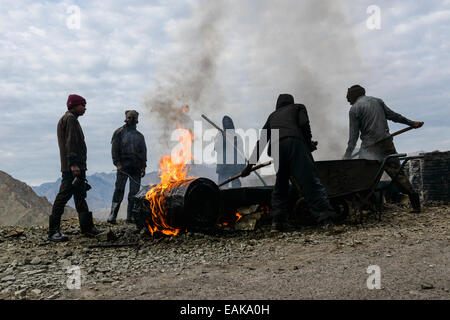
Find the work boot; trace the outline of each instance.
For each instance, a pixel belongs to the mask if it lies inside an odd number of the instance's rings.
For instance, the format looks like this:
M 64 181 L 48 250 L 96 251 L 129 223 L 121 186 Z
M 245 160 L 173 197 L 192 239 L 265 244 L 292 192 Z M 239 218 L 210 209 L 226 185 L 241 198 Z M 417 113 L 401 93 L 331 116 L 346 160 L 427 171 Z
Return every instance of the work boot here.
M 120 202 L 112 202 L 110 215 L 109 216 L 107 220 L 108 223 L 112 224 L 116 224 L 116 220 L 118 213 L 118 212 L 120 208 Z
M 49 241 L 58 242 L 64 242 L 69 240 L 69 238 L 64 234 L 59 231 L 57 231 L 51 234 L 49 232 L 48 239 Z
M 50 241 L 57 242 L 61 242 L 68 241 L 68 237 L 60 232 L 61 217 L 60 216 L 56 216 L 52 214 L 52 215 L 49 216 L 49 223 L 48 240 Z
M 133 206 L 134 202 L 129 200 L 128 202 L 127 211 L 127 217 L 126 221 L 127 223 L 131 223 L 135 224 L 136 222 L 135 216 L 134 215 Z
M 272 223 L 270 232 L 273 233 L 278 233 L 283 231 L 283 224 L 281 222 L 277 222 L 276 221 L 272 222 Z
M 83 213 L 79 213 L 79 220 L 81 232 L 84 235 L 89 237 L 93 237 L 103 232 L 102 230 L 98 230 L 95 226 L 93 222 L 93 219 L 92 212 L 87 212 Z
M 411 213 L 420 213 L 421 211 L 421 207 L 419 194 L 416 192 L 411 194 L 410 193 L 409 197 L 411 205 L 412 208 Z

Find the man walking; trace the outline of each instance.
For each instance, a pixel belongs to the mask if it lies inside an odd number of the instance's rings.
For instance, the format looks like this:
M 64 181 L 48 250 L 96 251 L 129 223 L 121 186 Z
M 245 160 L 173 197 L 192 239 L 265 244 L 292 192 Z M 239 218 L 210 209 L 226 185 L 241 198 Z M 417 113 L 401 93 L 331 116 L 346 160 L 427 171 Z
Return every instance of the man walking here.
M 281 94 L 278 98 L 275 111 L 269 115 L 262 132 L 267 134 L 267 141 L 259 140 L 251 158 L 258 160 L 266 142 L 270 141 L 269 150 L 269 156 L 274 153 L 274 148 L 278 148 L 278 161 L 274 158 L 277 167 L 276 181 L 272 195 L 272 232 L 283 231 L 287 218 L 288 202 L 289 180 L 299 186 L 313 216 L 318 224 L 334 223 L 338 219 L 329 202 L 328 195 L 319 178 L 311 152 L 316 149 L 316 145 L 313 141 L 306 107 L 301 104 L 294 104 L 294 97 L 289 94 Z M 242 176 L 248 176 L 254 164 L 249 163 L 242 172 Z M 278 139 L 271 137 L 271 130 L 278 130 Z
M 393 143 L 393 139 L 390 135 L 387 120 L 408 125 L 414 128 L 419 128 L 423 126 L 424 122 L 412 121 L 397 113 L 388 108 L 384 102 L 378 98 L 367 96 L 364 88 L 359 85 L 354 85 L 348 89 L 347 96 L 347 100 L 351 106 L 349 113 L 349 135 L 348 146 L 344 156 L 345 159 L 350 159 L 355 148 L 357 141 L 360 135 L 362 141 L 360 153 L 360 158 L 376 160 L 382 160 L 387 156 L 393 154 L 398 154 Z M 393 159 L 386 164 L 385 170 L 392 179 L 401 192 L 408 195 L 412 206 L 412 212 L 421 212 L 420 199 L 418 194 L 413 188 L 410 182 L 403 171 L 399 172 L 400 166 L 400 161 Z
M 215 145 L 215 149 L 217 153 L 217 159 L 216 172 L 218 175 L 218 179 L 219 183 L 241 172 L 245 166 L 245 160 L 243 156 L 243 141 L 241 137 L 235 133 L 235 128 L 232 119 L 228 116 L 224 116 L 222 120 L 224 134 L 220 132 L 216 137 Z M 234 189 L 241 186 L 240 180 L 236 179 L 230 183 Z
M 115 186 L 115 190 L 113 196 L 110 215 L 107 221 L 112 224 L 115 224 L 120 205 L 123 199 L 125 190 L 125 186 L 128 178 L 130 178 L 130 187 L 128 195 L 127 222 L 132 223 L 136 223 L 136 218 L 133 213 L 134 196 L 139 190 L 141 178 L 145 176 L 145 172 L 147 157 L 147 150 L 144 136 L 136 129 L 139 113 L 134 110 L 129 110 L 125 112 L 125 125 L 117 129 L 114 133 L 111 140 L 112 148 L 112 157 L 113 163 L 117 168 L 117 173 Z
M 75 206 L 78 214 L 81 233 L 88 236 L 94 236 L 101 232 L 94 226 L 92 214 L 89 210 L 86 200 L 87 191 L 91 187 L 86 183 L 87 157 L 87 150 L 82 129 L 77 118 L 85 114 L 86 108 L 86 100 L 82 97 L 72 93 L 68 98 L 67 103 L 68 110 L 59 121 L 57 126 L 58 146 L 59 144 L 62 178 L 61 185 L 53 205 L 52 212 L 49 218 L 49 223 L 48 240 L 56 242 L 68 241 L 68 237 L 60 232 L 61 217 L 64 212 L 64 208 L 66 204 L 73 195 Z

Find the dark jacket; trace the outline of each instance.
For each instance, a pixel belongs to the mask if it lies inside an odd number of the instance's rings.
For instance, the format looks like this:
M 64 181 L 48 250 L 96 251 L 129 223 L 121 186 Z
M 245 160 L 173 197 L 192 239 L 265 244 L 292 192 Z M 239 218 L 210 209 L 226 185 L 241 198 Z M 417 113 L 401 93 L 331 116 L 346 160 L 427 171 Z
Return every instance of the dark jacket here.
M 314 148 L 312 144 L 312 136 L 309 119 L 306 108 L 303 104 L 295 104 L 292 96 L 288 94 L 281 94 L 278 98 L 275 111 L 270 114 L 263 128 L 263 132 L 267 132 L 267 142 L 270 142 L 268 151 L 269 157 L 271 154 L 271 146 L 273 142 L 271 140 L 271 129 L 279 129 L 279 140 L 289 137 L 291 137 L 303 140 L 312 152 Z M 257 142 L 258 155 L 258 159 L 265 146 L 261 140 Z
M 57 134 L 60 153 L 61 169 L 62 172 L 70 171 L 70 165 L 77 165 L 82 170 L 87 170 L 86 160 L 87 162 L 87 149 L 83 132 L 77 118 L 71 111 L 67 111 L 59 121 L 57 127 Z
M 222 120 L 223 128 L 224 132 L 228 134 L 227 138 L 223 133 L 219 133 L 216 137 L 215 142 L 215 149 L 217 153 L 217 158 L 216 173 L 231 176 L 236 174 L 242 171 L 246 164 L 243 155 L 243 140 L 241 136 L 235 133 L 235 127 L 232 119 L 228 116 L 224 116 Z
M 124 169 L 141 169 L 146 167 L 147 157 L 147 150 L 144 137 L 135 127 L 131 127 L 124 125 L 116 130 L 113 135 L 111 140 L 112 148 L 111 150 L 113 163 L 116 167 L 120 163 Z

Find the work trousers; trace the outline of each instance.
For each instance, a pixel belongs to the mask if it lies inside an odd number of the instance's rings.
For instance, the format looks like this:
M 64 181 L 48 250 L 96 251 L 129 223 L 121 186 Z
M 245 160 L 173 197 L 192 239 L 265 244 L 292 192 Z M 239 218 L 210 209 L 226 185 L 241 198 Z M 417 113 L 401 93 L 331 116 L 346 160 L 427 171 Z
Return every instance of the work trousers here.
M 308 147 L 302 140 L 296 138 L 288 137 L 283 139 L 279 143 L 279 159 L 275 186 L 272 195 L 272 218 L 274 222 L 284 222 L 287 218 L 289 195 L 289 179 L 296 185 L 294 187 L 299 186 L 303 196 L 307 202 L 309 207 L 314 215 L 320 212 L 331 209 L 326 190 L 320 181 L 314 160 Z
M 80 225 L 87 219 L 82 219 L 80 215 L 86 215 L 90 212 L 86 200 L 86 191 L 82 189 L 73 186 L 72 184 L 74 177 L 70 171 L 68 172 L 62 172 L 62 179 L 59 191 L 54 201 L 51 214 L 49 218 L 49 231 L 50 233 L 58 231 L 60 227 L 61 217 L 64 212 L 65 206 L 72 196 L 74 197 L 75 206 L 79 216 L 80 226 L 82 229 L 90 227 L 88 225 L 84 226 Z M 81 179 L 85 179 L 85 171 L 81 171 L 79 178 Z
M 401 193 L 409 195 L 413 194 L 415 192 L 413 187 L 403 170 L 399 172 L 401 165 L 399 159 L 391 159 L 386 163 L 385 167 L 385 171 L 391 178 Z M 382 141 L 366 149 L 361 151 L 360 158 L 366 158 L 375 157 L 380 160 L 383 159 L 389 155 L 397 154 L 397 152 L 392 140 L 393 139 L 387 139 L 389 140 Z
M 139 191 L 141 179 L 141 171 L 137 169 L 122 169 L 131 176 L 128 197 L 128 207 L 132 209 L 134 195 Z M 126 174 L 120 171 L 117 171 L 115 186 L 115 190 L 113 196 L 113 202 L 120 203 L 123 199 L 124 196 L 126 183 L 129 178 Z

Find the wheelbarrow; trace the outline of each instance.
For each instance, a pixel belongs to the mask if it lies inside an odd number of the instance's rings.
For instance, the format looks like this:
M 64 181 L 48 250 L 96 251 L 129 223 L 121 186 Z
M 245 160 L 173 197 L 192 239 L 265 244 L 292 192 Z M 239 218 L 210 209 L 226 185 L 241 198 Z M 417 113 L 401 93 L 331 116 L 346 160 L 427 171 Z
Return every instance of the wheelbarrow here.
M 394 154 L 386 157 L 382 160 L 372 160 L 360 159 L 350 160 L 318 161 L 316 164 L 321 181 L 328 193 L 332 205 L 339 215 L 343 218 L 347 217 L 352 209 L 359 213 L 359 222 L 362 223 L 363 213 L 363 209 L 373 213 L 377 216 L 379 221 L 381 221 L 381 206 L 376 203 L 377 195 L 380 195 L 382 191 L 390 186 L 390 184 L 382 188 L 378 186 L 388 161 L 402 161 L 400 168 L 392 180 L 391 184 L 404 168 L 407 162 L 412 159 L 422 158 L 418 156 L 409 157 L 405 154 Z
M 381 206 L 377 205 L 377 195 L 379 196 L 384 189 L 389 187 L 390 185 L 380 188 L 379 183 L 387 163 L 390 161 L 397 161 L 397 159 L 403 161 L 394 179 L 401 171 L 410 159 L 420 158 L 420 156 L 412 157 L 407 157 L 406 154 L 393 154 L 381 160 L 368 160 L 364 159 L 319 161 L 315 162 L 318 172 L 319 178 L 327 191 L 331 204 L 342 220 L 346 218 L 352 213 L 359 214 L 359 222 L 362 223 L 364 210 L 374 213 L 381 221 Z M 266 205 L 270 206 L 271 194 L 274 186 L 259 187 L 247 187 L 221 190 L 221 209 L 226 213 L 234 214 L 236 208 L 240 206 L 248 206 L 254 204 Z M 308 216 L 308 209 L 306 201 L 302 196 L 301 188 L 299 185 L 291 186 L 289 199 L 290 203 L 291 218 L 301 224 L 312 224 L 314 220 L 312 216 Z

